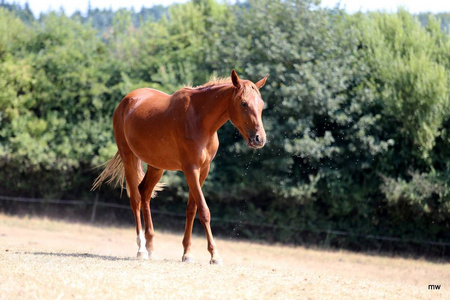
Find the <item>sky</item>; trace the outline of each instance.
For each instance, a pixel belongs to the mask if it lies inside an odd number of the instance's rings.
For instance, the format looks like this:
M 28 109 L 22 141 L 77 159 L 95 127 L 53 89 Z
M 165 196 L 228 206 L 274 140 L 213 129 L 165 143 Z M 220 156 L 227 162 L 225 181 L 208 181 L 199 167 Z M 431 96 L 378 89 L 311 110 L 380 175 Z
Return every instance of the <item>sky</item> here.
M 435 13 L 440 12 L 450 12 L 450 0 L 340 0 L 342 1 L 334 0 L 322 0 L 322 6 L 333 7 L 340 2 L 342 8 L 351 13 L 359 11 L 367 12 L 366 11 L 384 10 L 388 12 L 396 12 L 399 7 L 405 7 L 410 13 L 431 12 Z
M 425 12 L 450 12 L 450 0 L 322 0 L 322 6 L 327 7 L 335 7 L 337 3 L 349 13 L 360 11 L 384 10 L 390 12 L 395 12 L 400 6 L 405 8 L 412 13 Z M 5 0 L 9 3 L 13 2 L 23 4 L 28 2 L 31 9 L 36 16 L 43 12 L 50 10 L 58 10 L 62 7 L 67 14 L 71 14 L 76 11 L 86 12 L 89 0 L 79 0 L 75 1 L 59 0 Z M 156 5 L 161 4 L 166 6 L 173 3 L 183 3 L 189 0 L 90 0 L 91 8 L 111 8 L 115 10 L 122 7 L 129 8 L 133 7 L 137 12 L 143 7 L 150 7 Z M 234 3 L 234 0 L 223 1 L 223 2 Z

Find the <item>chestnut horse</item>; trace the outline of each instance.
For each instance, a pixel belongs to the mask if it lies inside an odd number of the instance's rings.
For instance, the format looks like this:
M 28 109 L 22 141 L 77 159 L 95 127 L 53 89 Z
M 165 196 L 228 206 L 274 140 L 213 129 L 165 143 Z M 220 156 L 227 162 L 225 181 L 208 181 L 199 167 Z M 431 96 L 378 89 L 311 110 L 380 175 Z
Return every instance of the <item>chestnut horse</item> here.
M 233 69 L 230 78 L 211 82 L 195 88 L 183 88 L 171 95 L 149 88 L 143 88 L 132 91 L 122 100 L 115 111 L 113 119 L 114 135 L 118 150 L 114 158 L 107 162 L 104 170 L 94 182 L 93 189 L 99 187 L 103 181 L 120 183 L 122 187 L 125 176 L 126 187 L 136 224 L 138 251 L 137 256 L 144 259 L 151 258 L 154 249 L 153 244 L 154 232 L 150 208 L 150 201 L 157 191 L 162 190 L 162 184 L 158 183 L 165 170 L 180 170 L 184 172 L 189 188 L 189 195 L 186 213 L 186 222 L 183 242 L 184 252 L 182 258 L 182 262 L 193 262 L 190 250 L 193 223 L 197 210 L 199 219 L 205 230 L 208 250 L 211 255 L 210 264 L 221 264 L 222 260 L 217 249 L 210 226 L 210 212 L 201 189 L 210 169 L 210 164 L 217 152 L 219 144 L 217 131 L 226 121 L 231 120 L 251 148 L 262 148 L 267 140 L 262 121 L 263 102 L 259 90 L 265 83 L 268 76 L 255 83 L 248 80 L 241 80 Z M 146 234 L 142 232 L 140 210 L 142 206 Z M 142 161 L 148 166 L 144 176 Z

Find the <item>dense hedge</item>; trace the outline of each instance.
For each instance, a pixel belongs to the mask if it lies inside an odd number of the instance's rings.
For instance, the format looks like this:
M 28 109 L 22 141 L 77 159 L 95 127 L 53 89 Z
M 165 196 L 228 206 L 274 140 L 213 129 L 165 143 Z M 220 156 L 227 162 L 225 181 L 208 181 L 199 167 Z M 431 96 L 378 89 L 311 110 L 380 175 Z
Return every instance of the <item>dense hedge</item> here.
M 186 84 L 200 85 L 213 76 L 227 76 L 234 67 L 243 78 L 256 80 L 269 73 L 268 85 L 261 91 L 267 105 L 263 115 L 269 143 L 260 151 L 248 149 L 230 123 L 219 131 L 221 146 L 204 189 L 214 217 L 277 226 L 266 230 L 250 226 L 241 226 L 242 235 L 286 242 L 319 242 L 326 238 L 329 244 L 359 249 L 380 248 L 385 242 L 360 237 L 370 235 L 395 237 L 411 241 L 450 242 L 450 41 L 448 32 L 435 17 L 429 16 L 425 26 L 404 9 L 393 14 L 375 13 L 349 15 L 338 9 L 321 9 L 312 1 L 303 0 L 275 1 L 264 0 L 235 5 L 219 4 L 212 0 L 198 0 L 145 12 L 145 17 L 128 10 L 115 11 L 110 22 L 94 18 L 98 10 L 85 17 L 79 14 L 68 16 L 61 12 L 44 13 L 37 20 L 15 6 L 12 12 L 0 7 L 0 162 L 1 194 L 50 198 L 91 199 L 90 185 L 99 171 L 91 169 L 106 161 L 116 152 L 112 131 L 111 116 L 121 97 L 131 90 L 143 86 L 156 88 L 171 93 Z M 183 212 L 187 191 L 182 174 L 166 172 L 163 179 L 170 186 L 154 204 L 161 208 Z M 119 191 L 103 188 L 99 195 L 106 201 L 126 203 Z M 345 231 L 351 236 L 323 235 L 332 231 Z M 442 247 L 422 246 L 421 251 L 441 251 Z M 407 251 L 412 244 L 404 243 L 393 247 Z M 220 222 L 212 225 L 220 230 Z

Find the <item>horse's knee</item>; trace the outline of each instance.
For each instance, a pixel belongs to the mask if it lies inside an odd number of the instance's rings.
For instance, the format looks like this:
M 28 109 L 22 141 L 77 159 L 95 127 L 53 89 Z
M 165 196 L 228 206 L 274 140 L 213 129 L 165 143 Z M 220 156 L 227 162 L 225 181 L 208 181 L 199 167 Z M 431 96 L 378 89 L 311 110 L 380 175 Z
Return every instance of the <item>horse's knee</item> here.
M 188 205 L 186 209 L 186 213 L 187 217 L 189 217 L 195 215 L 195 214 L 197 210 L 197 208 L 195 204 L 193 205 Z
M 154 230 L 150 230 L 146 232 L 145 235 L 146 239 L 149 240 L 154 239 L 152 238 L 156 235 L 155 234 Z
M 211 218 L 209 209 L 207 208 L 202 208 L 204 209 L 200 209 L 198 213 L 199 219 L 202 224 L 205 224 L 210 223 Z

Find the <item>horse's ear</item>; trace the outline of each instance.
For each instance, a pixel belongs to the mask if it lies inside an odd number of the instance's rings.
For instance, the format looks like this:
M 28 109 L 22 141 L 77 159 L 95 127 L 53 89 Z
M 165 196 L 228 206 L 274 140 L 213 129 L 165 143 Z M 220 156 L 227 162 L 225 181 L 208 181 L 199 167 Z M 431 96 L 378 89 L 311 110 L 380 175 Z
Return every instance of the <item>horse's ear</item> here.
M 238 75 L 234 69 L 233 69 L 231 73 L 231 77 L 233 85 L 237 88 L 240 88 L 241 84 L 241 81 Z
M 255 86 L 259 89 L 263 87 L 264 86 L 269 75 L 266 75 L 264 78 L 259 81 L 255 83 Z

